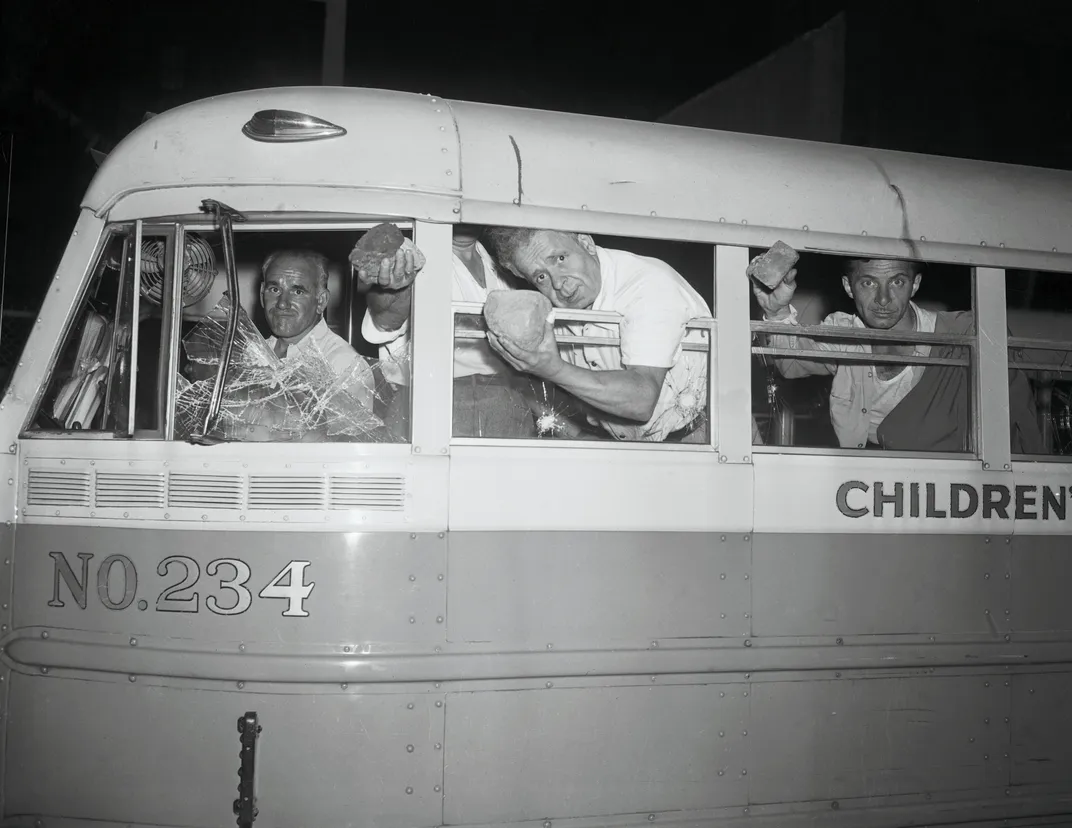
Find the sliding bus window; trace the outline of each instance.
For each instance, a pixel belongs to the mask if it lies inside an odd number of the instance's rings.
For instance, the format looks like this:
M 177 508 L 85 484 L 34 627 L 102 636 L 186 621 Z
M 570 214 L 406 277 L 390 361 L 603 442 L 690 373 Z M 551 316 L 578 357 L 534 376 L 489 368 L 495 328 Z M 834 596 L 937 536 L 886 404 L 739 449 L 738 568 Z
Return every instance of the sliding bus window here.
M 754 441 L 772 446 L 968 453 L 975 452 L 973 375 L 971 367 L 976 339 L 971 270 L 967 267 L 896 260 L 863 259 L 806 253 L 797 262 L 795 284 L 783 283 L 772 289 L 752 280 L 752 409 L 758 431 Z M 752 258 L 766 251 L 750 250 Z
M 111 227 L 103 240 L 88 286 L 66 332 L 27 436 L 77 436 L 161 438 L 162 417 L 159 396 L 161 334 L 159 292 L 173 233 L 144 227 L 140 224 Z M 147 285 L 155 286 L 156 294 Z
M 1021 270 L 1006 270 L 1007 317 L 1009 330 L 1010 405 L 1020 402 L 1024 408 L 1024 420 L 1032 413 L 1031 402 L 1038 429 L 1023 426 L 1013 433 L 1012 453 L 1043 458 L 1066 458 L 1072 455 L 1072 274 Z
M 215 278 L 206 291 L 184 299 L 176 391 L 175 438 L 251 442 L 406 442 L 409 438 L 408 366 L 410 350 L 408 336 L 361 338 L 368 296 L 359 290 L 349 253 L 372 225 L 335 230 L 235 228 L 234 246 L 239 288 L 237 331 L 228 361 L 217 418 L 207 421 L 217 377 L 224 354 L 230 310 L 219 232 L 197 228 L 186 235 L 208 240 L 216 263 Z M 411 236 L 410 226 L 400 224 L 407 238 Z
M 711 445 L 713 432 L 708 385 L 713 355 L 713 247 L 668 241 L 537 231 L 513 235 L 465 227 L 455 234 L 453 436 L 459 438 L 583 440 Z M 489 343 L 484 303 L 490 291 L 509 291 L 508 303 L 520 303 L 519 309 L 502 317 L 526 356 L 512 363 Z M 613 372 L 621 397 L 593 388 L 604 381 L 601 372 Z M 533 290 L 545 295 L 554 309 L 549 317 L 540 311 Z M 553 337 L 556 356 L 537 356 Z

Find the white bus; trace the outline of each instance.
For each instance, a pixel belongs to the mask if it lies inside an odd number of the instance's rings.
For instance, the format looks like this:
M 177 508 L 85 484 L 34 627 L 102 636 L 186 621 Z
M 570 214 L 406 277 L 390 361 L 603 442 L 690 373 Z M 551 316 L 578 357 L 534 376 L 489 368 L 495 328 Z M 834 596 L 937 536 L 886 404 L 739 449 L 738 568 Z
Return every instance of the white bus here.
M 1072 558 L 1069 544 L 1072 267 L 1072 174 L 1061 172 L 450 101 L 435 97 L 358 89 L 310 88 L 243 92 L 197 102 L 154 117 L 126 138 L 99 169 L 0 407 L 4 470 L 0 623 L 1 816 L 8 826 L 387 826 L 855 826 L 1072 824 Z M 660 258 L 681 273 L 713 310 L 691 322 L 709 367 L 703 443 L 505 437 L 484 430 L 455 437 L 453 351 L 481 334 L 479 307 L 451 301 L 452 226 L 536 227 L 591 234 L 600 245 Z M 191 365 L 207 340 L 228 349 L 228 371 L 254 371 L 260 264 L 273 249 L 311 247 L 331 260 L 328 325 L 369 358 L 377 353 L 359 334 L 365 308 L 346 258 L 355 241 L 381 221 L 401 227 L 428 260 L 413 286 L 408 362 L 411 392 L 393 437 L 306 442 L 201 428 L 221 401 L 192 395 Z M 844 300 L 838 269 L 845 257 L 917 259 L 924 266 L 919 305 L 973 313 L 975 334 L 934 339 L 960 356 L 910 356 L 900 361 L 956 369 L 969 388 L 964 450 L 939 453 L 838 446 L 829 422 L 829 378 L 783 380 L 744 269 L 779 238 L 800 252 L 797 300 L 802 325 L 815 326 Z M 1010 361 L 1029 381 L 1044 447 L 1016 455 L 1009 431 Z M 243 311 L 219 303 L 230 280 Z M 576 314 L 608 330 L 616 317 Z

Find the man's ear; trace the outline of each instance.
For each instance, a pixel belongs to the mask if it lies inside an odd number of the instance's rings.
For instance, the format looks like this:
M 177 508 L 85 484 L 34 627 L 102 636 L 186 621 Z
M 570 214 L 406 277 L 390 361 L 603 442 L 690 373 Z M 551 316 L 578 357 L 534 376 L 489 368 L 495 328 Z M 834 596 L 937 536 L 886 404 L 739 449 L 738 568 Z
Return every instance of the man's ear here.
M 855 298 L 853 293 L 852 286 L 851 278 L 846 275 L 842 277 L 842 282 L 843 288 L 848 296 L 852 299 Z
M 578 241 L 586 252 L 593 256 L 596 255 L 596 245 L 590 234 L 577 234 Z
M 922 274 L 918 272 L 914 277 L 912 290 L 911 297 L 914 297 L 920 286 L 921 282 Z
M 326 308 L 330 298 L 330 291 L 326 288 L 319 290 L 317 296 L 317 310 L 319 314 L 323 314 Z

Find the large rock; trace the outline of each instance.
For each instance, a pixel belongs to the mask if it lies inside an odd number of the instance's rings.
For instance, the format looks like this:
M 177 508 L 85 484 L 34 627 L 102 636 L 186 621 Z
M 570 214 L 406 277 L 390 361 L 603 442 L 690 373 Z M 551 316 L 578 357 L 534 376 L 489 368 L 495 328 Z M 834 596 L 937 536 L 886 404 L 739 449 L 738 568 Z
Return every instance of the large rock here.
M 543 294 L 529 290 L 492 290 L 488 295 L 484 308 L 484 315 L 489 329 L 498 336 L 509 338 L 525 350 L 535 350 L 543 338 L 547 318 L 552 309 L 551 303 Z
M 778 286 L 798 261 L 799 256 L 795 250 L 779 240 L 765 253 L 752 260 L 747 269 L 747 275 L 757 280 L 772 290 Z
M 386 258 L 393 259 L 397 252 L 402 246 L 404 242 L 404 236 L 396 226 L 390 223 L 381 223 L 368 230 L 359 240 L 350 254 L 349 260 L 355 269 L 367 271 L 371 274 L 378 273 L 382 260 Z

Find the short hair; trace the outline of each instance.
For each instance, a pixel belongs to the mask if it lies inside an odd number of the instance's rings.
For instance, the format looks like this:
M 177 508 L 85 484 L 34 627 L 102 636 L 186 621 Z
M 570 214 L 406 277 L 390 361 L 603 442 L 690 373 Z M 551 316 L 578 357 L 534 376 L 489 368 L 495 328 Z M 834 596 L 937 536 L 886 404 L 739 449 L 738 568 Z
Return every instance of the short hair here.
M 512 271 L 513 257 L 528 245 L 536 234 L 546 231 L 536 228 L 491 227 L 485 231 L 484 243 L 500 267 L 508 271 Z
M 280 258 L 285 257 L 290 257 L 304 260 L 314 268 L 317 278 L 317 289 L 326 291 L 328 287 L 328 257 L 316 251 L 308 249 L 284 249 L 275 251 L 268 255 L 262 264 L 261 273 L 263 280 L 272 264 Z
M 878 257 L 870 258 L 854 257 L 844 259 L 842 272 L 844 277 L 851 282 L 852 278 L 860 264 L 869 263 L 873 261 L 891 261 L 906 266 L 913 278 L 922 274 L 922 267 L 921 263 L 911 260 Z

